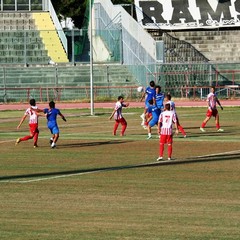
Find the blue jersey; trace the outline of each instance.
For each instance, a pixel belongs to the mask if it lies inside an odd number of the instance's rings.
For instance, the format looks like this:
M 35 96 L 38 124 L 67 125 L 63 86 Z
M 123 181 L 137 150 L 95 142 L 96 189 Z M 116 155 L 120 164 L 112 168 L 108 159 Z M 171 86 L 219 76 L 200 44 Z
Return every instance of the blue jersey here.
M 152 114 L 152 118 L 155 119 L 159 120 L 158 119 L 161 112 L 161 111 L 156 105 L 152 105 L 150 106 L 149 106 L 148 110 L 149 111 L 147 112 Z
M 165 96 L 164 93 L 161 92 L 155 95 L 156 104 L 159 109 L 163 109 L 164 108 L 164 104 L 163 104 Z
M 46 116 L 48 121 L 47 125 L 50 130 L 52 134 L 56 134 L 59 133 L 59 129 L 57 123 L 57 115 L 61 114 L 59 109 L 55 108 L 51 109 L 45 108 L 44 111 L 45 115 L 46 114 L 48 115 Z
M 50 109 L 46 108 L 45 110 L 44 108 L 44 113 L 47 114 L 47 118 L 48 122 L 57 123 L 57 115 L 61 114 L 60 113 L 60 110 L 56 108 Z
M 146 93 L 146 97 L 145 102 L 148 103 L 148 101 L 153 99 L 155 97 L 156 93 L 156 92 L 155 88 L 147 87 L 145 93 Z

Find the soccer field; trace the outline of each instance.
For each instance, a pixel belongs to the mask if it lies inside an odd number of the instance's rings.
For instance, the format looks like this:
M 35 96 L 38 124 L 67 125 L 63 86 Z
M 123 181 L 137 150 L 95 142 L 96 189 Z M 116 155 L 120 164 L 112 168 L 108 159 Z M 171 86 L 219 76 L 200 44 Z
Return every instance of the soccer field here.
M 15 146 L 15 140 L 28 134 L 28 125 L 26 120 L 20 130 L 16 129 L 24 111 L 0 111 L 0 146 L 1 156 L 0 167 L 1 207 L 0 230 L 1 240 L 9 239 L 68 240 L 78 239 L 100 240 L 113 239 L 150 240 L 163 239 L 240 239 L 240 195 L 239 190 L 240 158 L 239 135 L 240 137 L 239 107 L 225 107 L 220 113 L 220 122 L 224 132 L 216 132 L 214 120 L 208 122 L 205 133 L 200 132 L 199 128 L 205 116 L 206 108 L 183 108 L 177 109 L 181 124 L 187 132 L 187 139 L 180 134 L 174 137 L 173 150 L 174 161 L 156 162 L 159 150 L 159 140 L 156 133 L 157 129 L 152 129 L 153 139 L 147 140 L 147 132 L 140 125 L 142 108 L 125 108 L 123 114 L 128 123 L 126 137 L 112 136 L 114 121 L 107 120 L 113 109 L 96 109 L 95 116 L 90 116 L 89 109 L 72 109 L 61 110 L 68 122 L 63 121 L 59 117 L 60 137 L 56 149 L 51 149 L 49 145 L 50 133 L 46 126 L 46 120 L 41 116 L 39 126 L 40 131 L 38 148 L 34 149 L 32 139 Z M 165 146 L 165 159 L 168 150 Z

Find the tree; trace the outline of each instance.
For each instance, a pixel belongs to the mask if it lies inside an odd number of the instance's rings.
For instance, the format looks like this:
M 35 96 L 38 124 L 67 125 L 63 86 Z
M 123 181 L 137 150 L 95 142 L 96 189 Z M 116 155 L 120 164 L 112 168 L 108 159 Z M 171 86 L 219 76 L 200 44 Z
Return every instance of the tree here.
M 68 17 L 72 18 L 74 24 L 77 28 L 81 28 L 84 20 L 85 12 L 87 5 L 88 7 L 89 1 L 90 0 L 81 0 L 83 1 L 75 0 L 52 0 L 52 3 L 57 14 L 59 19 L 64 19 Z M 133 0 L 112 0 L 112 3 L 115 4 L 131 4 L 135 1 Z

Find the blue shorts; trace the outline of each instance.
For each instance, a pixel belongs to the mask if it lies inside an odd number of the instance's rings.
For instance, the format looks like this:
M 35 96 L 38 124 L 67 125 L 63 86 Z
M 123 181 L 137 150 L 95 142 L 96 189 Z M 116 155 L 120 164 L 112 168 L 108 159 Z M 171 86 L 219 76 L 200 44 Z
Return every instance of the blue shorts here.
M 151 119 L 151 121 L 147 124 L 151 127 L 152 127 L 158 124 L 158 118 L 155 118 Z
M 48 124 L 48 128 L 49 128 L 52 134 L 58 134 L 59 133 L 59 129 L 57 124 L 54 124 L 50 122 Z

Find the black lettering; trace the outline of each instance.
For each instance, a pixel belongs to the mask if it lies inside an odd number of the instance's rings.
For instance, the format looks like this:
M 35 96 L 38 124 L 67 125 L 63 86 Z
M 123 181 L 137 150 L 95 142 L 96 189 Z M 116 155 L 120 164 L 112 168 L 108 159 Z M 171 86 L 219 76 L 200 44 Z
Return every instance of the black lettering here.
M 197 5 L 200 9 L 201 15 L 201 21 L 205 26 L 205 24 L 209 18 L 208 15 L 208 13 L 211 17 L 213 21 L 215 21 L 219 22 L 220 20 L 221 14 L 223 13 L 224 18 L 221 20 L 228 20 L 232 19 L 229 8 L 230 5 L 231 7 L 231 3 L 230 1 L 224 2 L 218 2 L 218 5 L 215 13 L 209 4 L 207 0 L 196 0 L 197 4 Z
M 180 19 L 185 19 L 184 21 L 185 23 L 189 22 L 193 22 L 195 21 L 191 15 L 188 9 L 189 7 L 188 0 L 184 0 L 179 3 L 179 0 L 172 0 L 173 7 L 174 9 L 173 16 L 171 22 L 172 24 L 181 22 L 180 21 Z
M 142 19 L 143 25 L 145 25 L 149 23 L 153 23 L 153 21 L 151 17 L 154 17 L 156 19 L 156 23 L 159 23 L 166 22 L 162 17 L 163 9 L 162 4 L 156 1 L 141 1 L 140 0 L 139 5 L 142 9 L 143 15 L 143 21 Z M 150 10 L 150 8 L 154 8 L 154 11 Z

